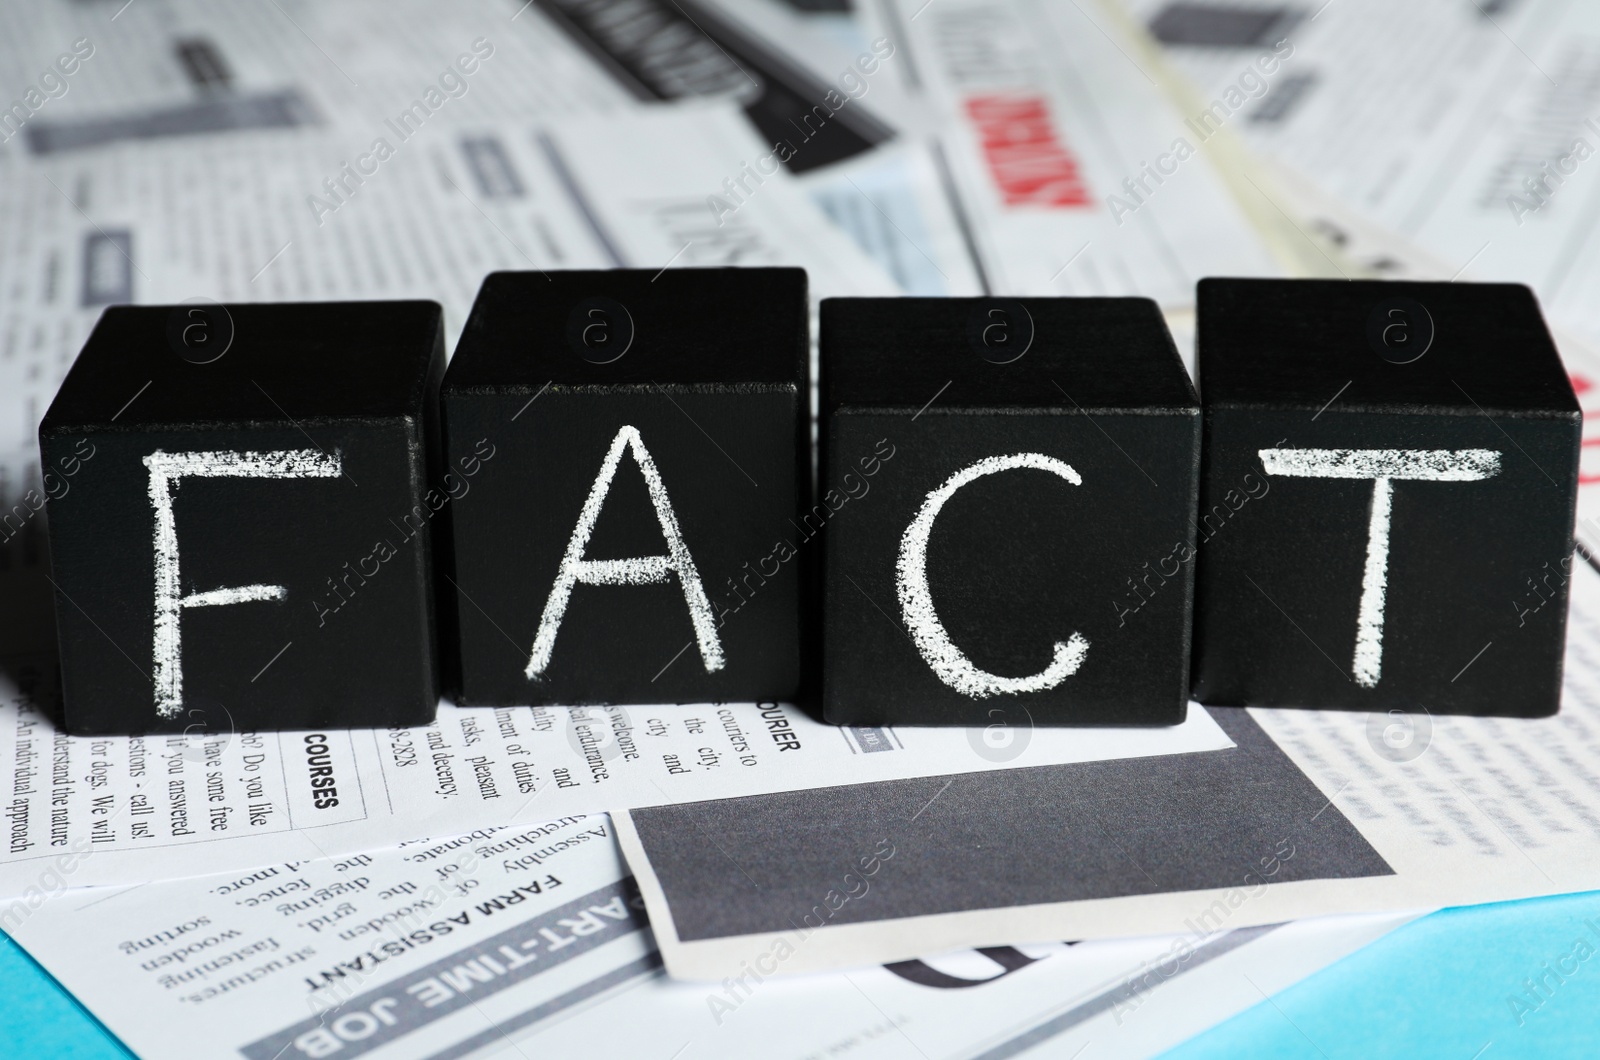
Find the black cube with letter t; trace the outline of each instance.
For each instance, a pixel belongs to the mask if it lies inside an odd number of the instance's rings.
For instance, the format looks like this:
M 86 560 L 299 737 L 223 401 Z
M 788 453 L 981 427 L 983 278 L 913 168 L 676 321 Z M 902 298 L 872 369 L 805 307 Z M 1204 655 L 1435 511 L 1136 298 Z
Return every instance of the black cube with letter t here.
M 428 484 L 443 361 L 442 310 L 432 301 L 217 306 L 199 301 L 164 307 L 113 307 L 105 311 L 43 419 L 39 432 L 43 466 L 65 473 L 48 509 L 66 728 L 73 733 L 186 733 L 197 738 L 246 731 L 415 725 L 433 719 L 438 697 L 432 586 L 433 517 L 445 496 Z
M 819 501 L 801 522 L 806 533 L 823 536 L 823 685 L 826 717 L 839 724 L 961 725 L 1020 729 L 1031 725 L 1176 724 L 1186 716 L 1199 436 L 1199 403 L 1156 304 L 1137 298 L 940 299 L 828 299 L 821 304 L 822 466 Z
M 1206 416 L 1192 690 L 1202 703 L 1519 716 L 1552 715 L 1559 705 L 1581 429 L 1580 409 L 1532 292 L 1520 285 L 1209 279 L 1198 290 L 1199 374 Z
M 447 636 L 452 690 L 464 705 L 673 703 L 794 698 L 800 681 L 802 556 L 792 547 L 800 497 L 809 492 L 808 315 L 805 272 L 798 268 L 726 268 L 497 273 L 485 278 L 446 377 L 441 397 L 446 451 L 451 464 L 493 454 L 450 511 L 454 549 L 446 570 L 455 629 Z

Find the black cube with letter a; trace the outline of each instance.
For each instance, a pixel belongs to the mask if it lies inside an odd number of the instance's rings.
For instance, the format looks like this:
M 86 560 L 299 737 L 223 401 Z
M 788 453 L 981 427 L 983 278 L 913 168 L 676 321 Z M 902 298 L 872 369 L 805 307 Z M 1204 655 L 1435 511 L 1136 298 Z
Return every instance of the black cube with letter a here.
M 437 391 L 444 370 L 442 314 L 436 302 L 395 302 L 114 307 L 105 311 L 44 417 L 39 434 L 43 465 L 61 476 L 48 513 L 66 728 L 75 733 L 185 733 L 194 736 L 250 731 L 414 725 L 432 720 L 438 700 L 432 580 L 433 502 L 444 497 L 429 486 Z
M 1030 299 L 830 299 L 822 303 L 822 469 L 819 500 L 802 521 L 802 533 L 823 538 L 823 686 L 826 717 L 834 723 L 981 726 L 1175 724 L 1185 719 L 1200 411 L 1195 393 L 1155 303 L 1133 298 Z
M 450 473 L 481 467 L 450 505 L 454 547 L 447 571 L 454 626 L 449 638 L 452 689 L 464 705 L 673 703 L 794 698 L 800 681 L 802 557 L 789 545 L 809 477 L 807 422 L 809 334 L 805 273 L 800 269 L 729 268 L 499 273 L 486 277 L 446 376 L 441 401 Z
M 1522 285 L 1207 279 L 1198 291 L 1199 367 L 1205 415 L 1193 692 L 1203 703 L 1490 715 L 1541 716 L 1559 707 L 1582 414 L 1532 293 Z

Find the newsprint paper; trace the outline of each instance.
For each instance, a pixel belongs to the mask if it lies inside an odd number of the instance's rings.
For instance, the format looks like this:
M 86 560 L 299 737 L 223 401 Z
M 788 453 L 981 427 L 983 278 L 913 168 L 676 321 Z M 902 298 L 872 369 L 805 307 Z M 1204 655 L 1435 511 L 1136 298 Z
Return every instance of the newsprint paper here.
M 675 1058 L 859 1056 L 869 1058 L 1073 1055 L 1091 1041 L 1122 1056 L 1157 1053 L 1338 959 L 1408 919 L 1404 916 L 1343 918 L 1221 932 L 1198 946 L 1167 937 L 1078 944 L 1051 942 L 959 952 L 828 975 L 769 980 L 758 972 L 730 985 L 683 984 L 666 978 L 640 901 L 603 816 L 573 816 L 538 825 L 486 829 L 367 854 L 287 862 L 235 873 L 121 888 L 68 890 L 36 909 L 0 905 L 16 938 L 136 1053 L 148 1060 L 271 1060 L 575 1056 Z
M 971 945 L 992 945 L 1039 937 L 1088 938 L 1230 929 L 1322 914 L 1468 904 L 1600 888 L 1600 601 L 1600 574 L 1574 556 L 1564 698 L 1558 716 L 1533 720 L 1432 716 L 1424 709 L 1388 714 L 1202 707 L 1232 739 L 1233 748 L 1132 761 L 1065 764 L 994 773 L 851 785 L 727 800 L 661 805 L 617 815 L 620 840 L 646 900 L 669 971 L 684 978 L 721 980 L 758 955 L 785 951 L 780 972 L 812 971 Z

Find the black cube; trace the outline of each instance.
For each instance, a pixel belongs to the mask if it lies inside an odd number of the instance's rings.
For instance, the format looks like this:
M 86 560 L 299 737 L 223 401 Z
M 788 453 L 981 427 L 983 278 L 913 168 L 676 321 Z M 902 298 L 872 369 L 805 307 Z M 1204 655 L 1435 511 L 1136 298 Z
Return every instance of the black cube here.
M 800 558 L 791 545 L 801 496 L 809 484 L 808 305 L 803 269 L 724 269 L 496 273 L 485 279 L 442 387 L 447 458 L 463 489 L 452 505 L 453 691 L 465 705 L 659 703 L 793 698 L 800 680 Z
M 1581 412 L 1532 292 L 1520 285 L 1207 279 L 1198 286 L 1199 367 L 1205 418 L 1193 692 L 1202 703 L 1542 717 L 1558 710 L 1577 485 Z
M 433 718 L 438 698 L 430 545 L 436 493 L 429 490 L 429 452 L 443 362 L 442 316 L 437 303 L 401 302 L 113 307 L 104 312 L 39 427 L 43 466 L 77 468 L 48 510 L 66 725 L 72 733 L 217 732 L 424 724 Z
M 1129 298 L 1035 299 L 830 299 L 822 303 L 822 466 L 820 500 L 802 524 L 825 539 L 823 589 L 823 682 L 826 717 L 834 723 L 996 726 L 1178 723 L 1185 719 L 1199 437 L 1199 403 L 1157 307 L 1150 300 Z

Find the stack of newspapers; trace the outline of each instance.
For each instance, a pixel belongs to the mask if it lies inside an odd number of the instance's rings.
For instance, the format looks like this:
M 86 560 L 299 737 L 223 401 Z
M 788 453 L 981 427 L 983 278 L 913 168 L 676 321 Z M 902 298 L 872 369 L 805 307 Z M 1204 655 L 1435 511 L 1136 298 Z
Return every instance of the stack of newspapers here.
M 1183 725 L 1158 729 L 832 727 L 789 703 L 440 710 L 430 727 L 316 734 L 337 781 L 337 806 L 321 805 L 307 782 L 307 733 L 243 733 L 214 717 L 181 736 L 73 738 L 56 731 L 53 602 L 43 530 L 49 499 L 71 482 L 41 478 L 35 430 L 54 391 L 105 304 L 431 298 L 444 304 L 450 349 L 483 276 L 493 270 L 791 264 L 808 270 L 812 295 L 1143 295 L 1157 300 L 1188 356 L 1196 280 L 1209 275 L 1520 281 L 1536 289 L 1585 406 L 1600 393 L 1600 239 L 1600 7 L 1559 1 L 1297 0 L 1267 5 L 1170 0 L 257 0 L 41 0 L 9 12 L 0 53 L 0 898 L 0 926 L 140 1057 L 910 1056 L 1145 1055 L 1163 1051 L 1435 908 L 1600 888 L 1600 577 L 1584 563 L 1600 535 L 1585 448 L 1562 712 L 1540 721 L 1191 706 Z

